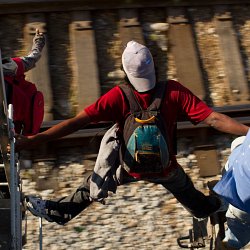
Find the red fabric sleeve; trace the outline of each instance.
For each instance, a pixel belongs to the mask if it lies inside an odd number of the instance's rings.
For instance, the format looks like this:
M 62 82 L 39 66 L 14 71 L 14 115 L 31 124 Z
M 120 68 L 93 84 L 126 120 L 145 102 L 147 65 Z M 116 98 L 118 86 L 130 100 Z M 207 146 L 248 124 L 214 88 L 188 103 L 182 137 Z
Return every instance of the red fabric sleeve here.
M 171 90 L 170 93 L 170 97 L 171 99 L 177 101 L 178 113 L 184 114 L 187 118 L 189 120 L 194 124 L 198 124 L 199 123 L 208 117 L 213 111 L 212 109 L 208 107 L 205 103 L 196 96 L 188 89 L 179 83 L 175 81 L 169 81 L 169 86 Z
M 108 121 L 119 122 L 119 123 L 123 122 L 125 115 L 126 117 L 127 110 L 124 102 L 124 98 L 122 93 L 119 87 L 116 86 L 98 99 L 96 102 L 89 106 L 84 109 L 86 113 L 87 113 L 91 120 L 91 122 L 95 122 Z

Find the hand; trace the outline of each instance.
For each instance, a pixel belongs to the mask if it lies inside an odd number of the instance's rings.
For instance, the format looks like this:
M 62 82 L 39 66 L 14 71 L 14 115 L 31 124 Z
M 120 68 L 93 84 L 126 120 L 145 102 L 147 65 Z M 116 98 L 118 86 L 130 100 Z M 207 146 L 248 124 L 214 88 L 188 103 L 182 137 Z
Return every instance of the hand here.
M 41 49 L 44 47 L 45 43 L 45 38 L 44 34 L 40 32 L 38 28 L 37 27 L 35 35 L 33 39 L 33 43 L 39 46 L 40 50 Z
M 19 152 L 20 151 L 23 149 L 25 149 L 29 147 L 30 145 L 29 146 L 30 142 L 29 137 L 24 136 L 19 134 L 18 134 L 16 135 L 15 136 L 15 140 L 16 138 L 15 145 L 15 151 Z

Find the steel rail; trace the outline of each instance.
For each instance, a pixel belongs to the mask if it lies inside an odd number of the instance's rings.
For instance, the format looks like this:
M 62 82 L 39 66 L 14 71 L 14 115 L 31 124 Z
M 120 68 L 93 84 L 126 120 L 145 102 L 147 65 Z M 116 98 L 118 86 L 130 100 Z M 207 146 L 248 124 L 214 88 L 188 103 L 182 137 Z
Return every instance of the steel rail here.
M 69 0 L 0 0 L 0 14 L 7 14 L 37 12 L 37 13 L 46 12 L 72 11 L 83 10 L 113 9 L 130 8 L 170 7 L 173 6 L 180 7 L 191 6 L 231 5 L 238 4 L 249 4 L 249 1 L 245 0 L 217 0 L 205 1 L 194 0 L 190 1 L 184 0 L 179 1 L 169 0 L 166 1 L 162 0 L 155 1 L 143 0 L 130 1 L 122 0 L 111 1 L 109 0 L 98 0 L 94 1 L 86 0 L 82 1 L 78 0 L 67 1 Z
M 95 155 L 98 153 L 99 145 L 102 137 L 105 133 L 112 125 L 112 123 L 103 122 L 96 124 L 91 124 L 86 127 L 75 132 L 71 134 L 55 140 L 31 151 L 31 158 L 36 161 L 56 157 L 56 151 L 61 148 L 78 147 L 80 146 L 84 148 L 87 147 L 91 152 L 85 153 L 88 155 Z M 205 144 L 211 143 L 212 137 L 211 135 L 222 135 L 223 133 L 214 129 L 202 122 L 194 126 L 190 121 L 183 120 L 178 122 L 176 127 L 177 129 L 176 134 L 177 138 L 194 138 L 194 143 L 198 146 L 207 145 Z M 220 107 L 213 109 L 219 112 L 226 114 L 243 124 L 250 126 L 250 113 L 247 105 L 237 105 L 235 106 Z M 41 129 L 41 132 L 46 130 L 52 126 L 58 124 L 63 120 L 55 120 L 51 121 L 43 122 Z M 95 142 L 93 146 L 89 147 L 93 142 Z
M 214 107 L 213 110 L 220 113 L 227 115 L 235 119 L 244 124 L 249 125 L 250 123 L 250 105 L 246 104 L 241 104 L 243 105 L 234 105 L 219 107 Z M 71 135 L 63 137 L 66 138 L 75 138 L 81 135 L 81 137 L 87 137 L 96 135 L 96 133 L 100 132 L 100 135 L 103 135 L 108 127 L 110 127 L 112 123 L 110 122 L 101 122 L 97 124 L 91 124 L 87 126 L 87 127 L 76 132 Z M 179 130 L 192 129 L 205 128 L 209 128 L 209 126 L 203 123 L 197 124 L 199 125 L 194 125 L 190 122 L 184 119 L 177 122 L 177 129 Z M 64 120 L 55 120 L 51 121 L 44 121 L 41 127 L 41 131 L 47 130 L 49 128 L 63 121 Z

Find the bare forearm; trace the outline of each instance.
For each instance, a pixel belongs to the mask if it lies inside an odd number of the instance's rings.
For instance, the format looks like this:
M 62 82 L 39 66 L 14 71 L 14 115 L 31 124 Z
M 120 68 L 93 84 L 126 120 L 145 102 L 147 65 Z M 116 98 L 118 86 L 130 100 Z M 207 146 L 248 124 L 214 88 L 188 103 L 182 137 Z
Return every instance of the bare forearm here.
M 214 112 L 208 116 L 204 121 L 206 124 L 222 132 L 223 132 L 236 135 L 246 135 L 249 129 L 249 127 L 243 124 L 238 122 L 238 121 L 227 116 L 223 114 L 215 112 Z
M 44 140 L 48 141 L 63 137 L 64 136 L 68 135 L 86 126 L 90 121 L 89 117 L 87 116 L 85 112 L 82 113 L 77 116 L 70 119 L 68 119 L 58 124 L 43 132 L 36 136 L 36 137 L 40 137 L 42 138 L 38 140 Z
M 66 120 L 60 123 L 41 133 L 31 136 L 25 137 L 21 136 L 17 137 L 16 145 L 16 149 L 17 151 L 25 149 L 29 149 L 34 148 L 40 145 L 49 141 L 57 139 L 72 133 L 82 128 L 87 125 L 90 121 L 90 119 L 87 114 L 83 110 L 80 114 L 73 118 L 69 119 Z

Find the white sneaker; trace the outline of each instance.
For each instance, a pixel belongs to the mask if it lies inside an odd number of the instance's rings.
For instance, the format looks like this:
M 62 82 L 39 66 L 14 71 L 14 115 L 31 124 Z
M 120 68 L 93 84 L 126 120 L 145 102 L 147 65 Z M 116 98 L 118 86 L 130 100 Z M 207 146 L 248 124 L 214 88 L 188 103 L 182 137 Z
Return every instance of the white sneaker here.
M 27 207 L 30 212 L 35 216 L 43 218 L 44 218 L 48 221 L 51 222 L 55 221 L 48 215 L 48 209 L 46 209 L 46 200 L 42 200 L 41 198 L 34 196 L 26 196 Z

